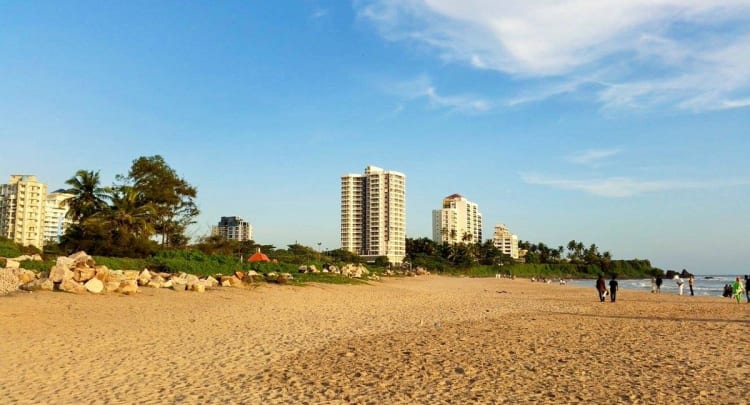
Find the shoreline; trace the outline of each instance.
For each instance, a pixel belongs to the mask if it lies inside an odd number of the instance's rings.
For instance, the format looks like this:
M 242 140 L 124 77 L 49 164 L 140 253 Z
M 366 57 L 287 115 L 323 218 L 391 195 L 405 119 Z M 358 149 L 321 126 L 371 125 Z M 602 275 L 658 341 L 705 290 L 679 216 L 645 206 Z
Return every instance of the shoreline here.
M 0 343 L 6 361 L 0 363 L 0 395 L 12 402 L 58 403 L 105 402 L 215 403 L 364 402 L 392 403 L 465 402 L 563 402 L 602 401 L 656 403 L 683 401 L 708 404 L 734 402 L 750 372 L 732 356 L 747 348 L 750 305 L 733 304 L 720 297 L 695 296 L 689 301 L 675 295 L 633 291 L 621 292 L 616 303 L 599 303 L 593 288 L 528 282 L 524 279 L 484 279 L 429 276 L 383 280 L 362 285 L 259 286 L 251 289 L 220 288 L 197 294 L 145 288 L 135 296 L 34 292 L 0 297 L 0 321 L 6 336 Z

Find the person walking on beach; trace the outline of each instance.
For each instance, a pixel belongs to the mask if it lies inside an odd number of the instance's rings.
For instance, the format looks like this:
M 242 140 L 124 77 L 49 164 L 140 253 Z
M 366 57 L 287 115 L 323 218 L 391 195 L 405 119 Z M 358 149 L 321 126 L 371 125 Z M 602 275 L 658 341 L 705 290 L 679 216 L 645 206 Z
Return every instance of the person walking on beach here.
M 739 277 L 737 277 L 735 282 L 734 282 L 732 286 L 733 296 L 736 300 L 738 304 L 739 302 L 740 304 L 742 296 L 745 291 Z
M 747 299 L 747 303 L 750 303 L 750 276 L 746 275 L 745 276 L 745 290 Z
M 693 275 L 691 274 L 688 281 L 689 281 L 689 285 L 690 293 L 691 296 L 694 296 L 694 288 L 693 290 L 695 280 Z
M 607 293 L 605 281 L 603 277 L 604 276 L 600 274 L 600 275 L 596 282 L 596 287 L 599 296 L 600 302 L 605 302 L 606 293 Z
M 616 279 L 616 274 L 613 274 L 611 279 L 609 283 L 610 289 L 610 294 L 611 302 L 615 302 L 616 300 L 616 295 L 619 288 L 618 283 Z
M 656 280 L 655 276 L 652 275 L 651 280 L 651 293 L 655 293 L 656 291 Z
M 680 275 L 675 275 L 673 278 L 675 281 L 677 285 L 678 289 L 678 295 L 683 295 L 683 293 L 684 281 L 678 276 Z
M 661 286 L 663 282 L 663 281 L 662 277 L 659 275 L 657 275 L 656 278 L 656 293 L 660 293 Z

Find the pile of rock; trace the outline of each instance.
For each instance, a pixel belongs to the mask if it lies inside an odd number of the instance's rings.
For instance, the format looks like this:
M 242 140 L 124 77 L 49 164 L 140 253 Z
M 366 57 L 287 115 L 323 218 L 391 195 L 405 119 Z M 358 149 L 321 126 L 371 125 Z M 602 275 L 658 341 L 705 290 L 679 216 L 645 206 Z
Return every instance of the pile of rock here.
M 302 265 L 297 269 L 301 273 L 327 273 L 340 275 L 353 278 L 363 278 L 371 274 L 369 271 L 363 264 L 347 264 L 339 268 L 334 265 L 330 265 L 321 270 L 318 270 L 315 265 Z
M 20 268 L 20 262 L 28 259 L 23 257 L 18 260 L 7 259 L 6 268 L 0 270 L 0 296 L 19 290 L 33 291 L 44 290 L 52 291 L 57 290 L 75 293 L 111 293 L 134 294 L 138 292 L 140 287 L 167 288 L 177 291 L 188 291 L 203 292 L 214 287 L 240 287 L 259 282 L 274 282 L 282 284 L 292 281 L 293 277 L 290 273 L 270 273 L 263 275 L 254 271 L 244 272 L 238 271 L 229 276 L 218 274 L 214 276 L 200 277 L 182 272 L 173 274 L 153 271 L 146 269 L 140 270 L 112 270 L 102 265 L 96 265 L 92 257 L 83 252 L 78 252 L 68 256 L 59 256 L 49 271 L 38 273 Z

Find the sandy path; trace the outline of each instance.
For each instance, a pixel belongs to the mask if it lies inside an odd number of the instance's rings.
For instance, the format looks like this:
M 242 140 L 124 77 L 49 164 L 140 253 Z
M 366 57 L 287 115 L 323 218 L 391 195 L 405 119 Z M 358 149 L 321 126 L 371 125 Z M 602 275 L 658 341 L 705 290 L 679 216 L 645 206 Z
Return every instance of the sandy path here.
M 734 304 L 727 299 L 621 291 L 618 303 L 599 303 L 592 289 L 540 284 L 522 280 L 429 277 L 390 280 L 367 286 L 312 285 L 305 287 L 261 286 L 252 290 L 218 289 L 202 294 L 146 289 L 136 297 L 114 295 L 100 296 L 42 292 L 0 297 L 0 397 L 11 403 L 85 404 L 114 403 L 520 403 L 612 402 L 617 403 L 747 403 L 743 388 L 750 377 L 750 368 L 743 358 L 749 347 L 750 304 Z

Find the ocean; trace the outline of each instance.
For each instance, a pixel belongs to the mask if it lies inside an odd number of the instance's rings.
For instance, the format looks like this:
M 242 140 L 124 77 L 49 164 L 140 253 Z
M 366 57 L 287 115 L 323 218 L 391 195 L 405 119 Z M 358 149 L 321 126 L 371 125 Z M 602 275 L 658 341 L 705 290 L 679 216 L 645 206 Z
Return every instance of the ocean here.
M 738 275 L 711 275 L 705 276 L 695 275 L 694 291 L 695 295 L 706 296 L 713 296 L 722 297 L 725 284 L 732 284 Z M 618 280 L 620 289 L 629 290 L 651 291 L 651 279 L 631 279 L 627 280 Z M 661 294 L 678 294 L 678 287 L 674 280 L 670 279 L 664 279 L 661 289 Z M 579 286 L 594 287 L 596 280 L 569 280 L 568 284 Z M 684 283 L 683 295 L 690 295 L 688 280 L 684 279 Z M 745 286 L 744 274 L 739 277 Z M 606 279 L 608 288 L 609 279 Z

